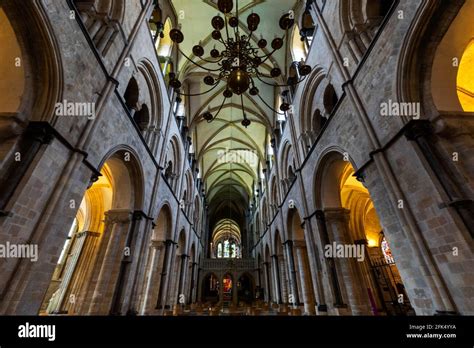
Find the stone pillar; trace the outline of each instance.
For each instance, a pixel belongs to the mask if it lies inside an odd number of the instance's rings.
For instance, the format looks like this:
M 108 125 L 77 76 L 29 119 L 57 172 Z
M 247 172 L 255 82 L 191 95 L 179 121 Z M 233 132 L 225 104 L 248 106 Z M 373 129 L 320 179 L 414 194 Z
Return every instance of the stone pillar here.
M 293 252 L 293 241 L 289 240 L 284 243 L 288 268 L 288 285 L 289 283 L 288 289 L 289 293 L 288 296 L 290 305 L 292 304 L 296 309 L 299 304 L 299 298 L 297 280 L 294 257 Z M 290 298 L 290 294 L 291 296 L 293 298 Z
M 165 252 L 161 277 L 159 295 L 159 300 L 156 308 L 161 310 L 161 313 L 164 313 L 166 304 L 167 294 L 167 290 L 170 277 L 169 276 L 171 266 L 171 260 L 173 253 L 173 248 L 176 243 L 171 240 L 165 240 Z
M 132 212 L 128 210 L 111 210 L 105 213 L 105 220 L 104 235 L 110 235 L 102 260 L 99 260 L 100 269 L 89 310 L 89 314 L 94 315 L 108 315 L 110 312 L 116 284 L 119 274 L 121 261 L 123 256 L 126 240 L 129 230 L 132 216 Z
M 196 289 L 194 293 L 195 295 L 194 302 L 196 302 L 201 303 L 202 299 L 202 291 L 201 276 L 202 270 L 199 266 L 197 270 L 196 283 Z
M 272 261 L 273 265 L 272 270 L 273 268 L 273 274 L 275 293 L 275 302 L 279 304 L 282 304 L 281 284 L 279 266 L 278 256 L 276 255 L 272 255 Z
M 237 274 L 233 274 L 232 277 L 232 302 L 234 306 L 237 306 L 238 300 L 238 291 L 237 282 L 238 284 Z
M 298 270 L 300 277 L 300 281 L 304 306 L 305 313 L 311 315 L 315 315 L 315 303 L 314 294 L 312 286 L 311 276 L 307 254 L 306 246 L 304 241 L 295 241 L 294 245 L 296 249 L 297 260 Z
M 119 278 L 117 283 L 113 301 L 113 309 L 114 314 L 121 315 L 121 314 L 134 315 L 138 314 L 138 309 L 136 301 L 138 280 L 140 271 L 139 266 L 141 257 L 144 253 L 143 246 L 145 233 L 143 233 L 147 225 L 146 214 L 141 211 L 134 211 L 133 216 L 132 223 L 128 233 L 125 247 L 128 248 L 128 252 L 123 255 L 120 269 Z
M 287 265 L 284 254 L 279 254 L 281 255 L 278 255 L 279 266 L 278 270 L 280 273 L 280 281 L 281 297 L 282 303 L 288 303 L 288 293 L 289 289 L 288 288 Z
M 264 265 L 264 269 L 265 289 L 265 301 L 267 302 L 271 302 L 272 298 L 271 287 L 270 272 L 269 270 L 270 266 L 268 262 L 264 262 L 263 265 Z
M 153 285 L 159 282 L 158 273 L 160 257 L 162 251 L 164 247 L 164 243 L 161 241 L 152 240 L 150 244 L 150 253 L 149 260 L 147 264 L 145 283 L 144 292 L 142 296 L 144 298 L 141 311 L 140 311 L 142 315 L 147 314 L 154 309 L 154 305 L 153 301 L 157 299 L 152 295 L 155 293 Z
M 334 259 L 342 276 L 343 286 L 345 288 L 348 301 L 350 305 L 353 315 L 370 315 L 371 313 L 367 291 L 367 287 L 360 273 L 360 268 L 355 257 L 348 257 L 346 254 L 343 258 L 339 257 Z M 348 228 L 349 211 L 343 208 L 331 208 L 324 211 L 329 234 L 337 245 L 343 245 L 354 244 L 351 240 Z
M 66 312 L 69 314 L 77 314 L 76 304 L 80 303 L 79 298 L 82 286 L 88 273 L 90 262 L 93 258 L 95 253 L 100 234 L 95 232 L 84 231 L 76 234 L 73 238 L 73 244 L 71 250 L 71 257 L 65 266 L 60 286 L 54 298 L 50 303 L 49 308 L 50 313 L 59 313 Z
M 180 302 L 180 296 L 184 293 L 185 289 L 184 289 L 186 277 L 187 264 L 187 260 L 189 257 L 189 255 L 184 254 L 180 255 L 180 272 L 179 276 L 178 285 L 177 304 L 185 304 L 186 302 L 186 298 L 184 302 Z
M 191 275 L 190 282 L 189 295 L 188 304 L 194 303 L 195 301 L 196 278 L 196 268 L 197 264 L 196 262 L 192 262 L 191 267 Z

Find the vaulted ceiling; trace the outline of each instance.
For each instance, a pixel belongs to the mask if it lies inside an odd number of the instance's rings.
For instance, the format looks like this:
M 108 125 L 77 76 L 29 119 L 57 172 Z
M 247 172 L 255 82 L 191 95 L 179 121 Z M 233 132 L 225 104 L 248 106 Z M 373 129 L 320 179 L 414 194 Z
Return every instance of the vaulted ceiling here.
M 193 96 L 185 99 L 186 114 L 196 156 L 204 183 L 211 216 L 215 217 L 215 222 L 222 218 L 232 218 L 241 223 L 253 192 L 253 184 L 258 181 L 265 163 L 266 150 L 271 133 L 277 122 L 276 115 L 258 96 L 254 97 L 245 92 L 242 97 L 235 95 L 224 102 L 222 94 L 227 87 L 222 81 L 214 90 L 201 96 Z M 200 44 L 205 49 L 204 60 L 214 61 L 210 56 L 210 51 L 215 48 L 222 52 L 224 46 L 210 37 L 212 32 L 211 19 L 218 14 L 223 15 L 217 8 L 217 0 L 172 0 L 185 40 L 178 46 L 182 52 L 208 69 L 218 68 L 217 64 L 208 63 L 192 54 L 193 45 Z M 282 37 L 286 33 L 278 27 L 280 18 L 295 7 L 297 0 L 239 0 L 239 31 L 248 35 L 247 16 L 253 12 L 260 16 L 261 21 L 257 31 L 252 37 L 253 46 L 258 48 L 257 41 L 263 36 L 269 43 L 276 37 Z M 203 83 L 203 78 L 211 73 L 189 62 L 181 56 L 178 65 L 179 78 L 184 84 L 186 94 L 199 94 L 212 88 Z M 288 50 L 286 45 L 280 50 L 275 52 L 259 69 L 269 76 L 270 69 L 277 67 L 285 71 Z M 256 80 L 256 85 L 264 101 L 274 108 L 276 103 L 275 99 L 279 92 L 276 88 Z M 209 123 L 201 117 L 203 113 L 208 110 L 215 114 L 222 105 L 222 110 L 214 121 Z M 243 113 L 241 105 L 242 99 L 247 117 L 253 123 L 247 128 L 242 126 Z M 269 77 L 266 81 L 272 83 L 282 83 L 281 79 L 272 81 Z M 263 52 L 270 53 L 269 45 Z M 234 16 L 237 2 L 234 0 Z

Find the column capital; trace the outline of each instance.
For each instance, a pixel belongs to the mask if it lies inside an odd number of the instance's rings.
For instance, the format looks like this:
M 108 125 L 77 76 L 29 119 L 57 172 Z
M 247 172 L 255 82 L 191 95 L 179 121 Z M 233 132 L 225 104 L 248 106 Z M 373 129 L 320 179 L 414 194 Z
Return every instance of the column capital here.
M 117 209 L 115 210 L 110 210 L 106 212 L 105 213 L 105 221 L 108 223 L 126 223 L 131 221 L 133 212 L 129 210 L 123 209 Z
M 167 247 L 168 246 L 175 244 L 173 245 L 177 245 L 177 243 L 172 240 L 168 239 L 169 240 L 165 240 L 164 243 Z
M 100 237 L 101 233 L 92 231 L 84 231 L 76 233 L 76 237 L 78 238 L 87 236 L 94 237 Z
M 340 207 L 342 208 L 328 208 L 324 210 L 324 214 L 327 221 L 347 221 L 349 217 L 350 213 L 350 210 Z
M 293 243 L 294 247 L 298 249 L 301 249 L 306 248 L 306 242 L 303 240 L 295 240 Z
M 156 249 L 161 249 L 163 247 L 164 243 L 163 241 L 157 240 L 153 240 L 150 242 L 150 246 Z

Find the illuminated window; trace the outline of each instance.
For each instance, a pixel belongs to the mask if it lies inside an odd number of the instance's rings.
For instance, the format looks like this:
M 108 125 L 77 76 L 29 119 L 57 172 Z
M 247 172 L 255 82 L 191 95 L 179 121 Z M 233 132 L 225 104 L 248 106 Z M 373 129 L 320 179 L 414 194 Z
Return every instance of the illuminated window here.
M 230 276 L 226 276 L 223 280 L 223 289 L 224 293 L 230 293 L 232 290 L 232 278 L 231 280 Z
M 308 53 L 305 44 L 305 42 L 301 40 L 300 31 L 299 25 L 295 25 L 295 27 L 293 31 L 292 40 L 292 52 L 293 60 L 297 62 L 304 61 L 306 60 L 307 54 Z
M 457 78 L 457 94 L 462 107 L 464 111 L 469 112 L 474 112 L 474 38 L 469 44 L 464 52 L 459 66 Z
M 395 263 L 395 261 L 392 255 L 392 253 L 388 243 L 385 238 L 382 239 L 381 246 L 382 252 L 387 263 Z
M 64 263 L 67 257 L 67 253 L 69 252 L 70 246 L 74 233 L 76 233 L 78 229 L 78 223 L 77 218 L 75 218 L 72 225 L 70 229 L 65 243 L 61 252 L 60 256 L 58 260 L 58 264 L 60 264 Z
M 217 256 L 218 258 L 222 258 L 222 243 L 219 243 L 217 249 Z
M 224 258 L 229 258 L 229 246 L 230 248 L 229 243 L 229 242 L 230 241 L 226 240 L 224 242 Z

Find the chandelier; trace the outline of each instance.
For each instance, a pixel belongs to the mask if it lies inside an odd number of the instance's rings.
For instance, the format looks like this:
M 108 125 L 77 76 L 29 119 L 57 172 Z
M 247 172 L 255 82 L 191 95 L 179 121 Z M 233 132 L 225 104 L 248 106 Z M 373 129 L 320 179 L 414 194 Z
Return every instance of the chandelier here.
M 277 51 L 283 47 L 285 38 L 288 38 L 288 32 L 295 22 L 293 16 L 288 13 L 280 17 L 279 26 L 286 33 L 281 37 L 275 37 L 270 44 L 271 48 L 268 54 L 264 52 L 269 42 L 262 37 L 257 42 L 257 47 L 252 44 L 251 40 L 260 23 L 260 16 L 252 12 L 247 18 L 248 35 L 242 34 L 239 30 L 239 8 L 237 0 L 235 14 L 231 13 L 234 6 L 233 0 L 218 0 L 217 5 L 223 17 L 220 14 L 212 18 L 211 23 L 213 30 L 211 35 L 213 39 L 223 45 L 224 49 L 220 51 L 214 47 L 209 53 L 213 60 L 203 58 L 205 52 L 200 43 L 192 48 L 193 55 L 198 57 L 206 64 L 214 64 L 214 67 L 208 68 L 194 61 L 178 48 L 181 55 L 194 65 L 206 71 L 208 75 L 204 77 L 203 82 L 212 88 L 202 93 L 194 94 L 183 94 L 180 89 L 182 84 L 177 78 L 175 74 L 170 74 L 170 85 L 178 95 L 191 97 L 209 93 L 217 87 L 221 82 L 225 83 L 226 87 L 223 93 L 224 99 L 216 114 L 212 114 L 209 109 L 202 114 L 203 119 L 210 123 L 216 118 L 222 109 L 227 99 L 231 98 L 235 94 L 240 96 L 243 118 L 241 124 L 247 128 L 251 123 L 245 113 L 243 98 L 243 94 L 248 91 L 251 96 L 257 97 L 269 108 L 276 113 L 283 115 L 290 109 L 290 105 L 284 101 L 280 106 L 280 112 L 276 111 L 260 96 L 260 92 L 255 84 L 256 80 L 274 87 L 285 87 L 294 86 L 302 82 L 311 71 L 311 67 L 303 62 L 293 62 L 288 79 L 288 84 L 277 84 L 266 81 L 266 78 L 278 78 L 283 75 L 281 69 L 277 67 L 272 68 L 269 76 L 260 71 L 261 66 Z M 179 44 L 184 41 L 184 36 L 180 29 L 171 29 L 169 36 L 174 43 Z

